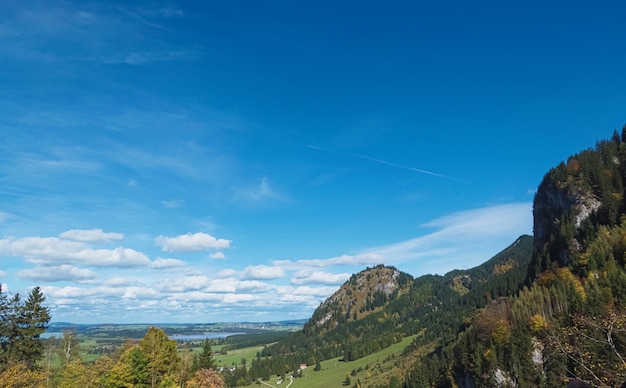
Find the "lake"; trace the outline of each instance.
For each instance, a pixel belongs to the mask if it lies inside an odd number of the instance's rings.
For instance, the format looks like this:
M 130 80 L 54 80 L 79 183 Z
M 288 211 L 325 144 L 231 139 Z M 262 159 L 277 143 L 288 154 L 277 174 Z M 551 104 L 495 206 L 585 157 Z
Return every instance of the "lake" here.
M 201 334 L 179 335 L 170 335 L 169 338 L 173 340 L 182 341 L 188 341 L 210 339 L 219 339 L 228 337 L 233 335 L 246 334 L 239 332 L 208 332 Z

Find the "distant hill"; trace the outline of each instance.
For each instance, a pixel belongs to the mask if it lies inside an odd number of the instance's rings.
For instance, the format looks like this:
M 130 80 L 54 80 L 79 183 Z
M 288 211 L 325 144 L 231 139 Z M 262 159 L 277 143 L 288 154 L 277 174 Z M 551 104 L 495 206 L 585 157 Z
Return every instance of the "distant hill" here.
M 66 331 L 72 331 L 80 335 L 84 335 L 95 336 L 103 338 L 128 338 L 139 339 L 144 337 L 148 328 L 152 326 L 157 326 L 163 329 L 165 333 L 172 336 L 177 335 L 181 336 L 210 334 L 213 333 L 225 333 L 260 334 L 268 332 L 289 332 L 299 330 L 309 320 L 303 319 L 294 320 L 259 322 L 224 322 L 200 324 L 196 323 L 167 323 L 145 324 L 77 324 L 66 322 L 51 322 L 48 327 L 47 332 L 59 337 Z

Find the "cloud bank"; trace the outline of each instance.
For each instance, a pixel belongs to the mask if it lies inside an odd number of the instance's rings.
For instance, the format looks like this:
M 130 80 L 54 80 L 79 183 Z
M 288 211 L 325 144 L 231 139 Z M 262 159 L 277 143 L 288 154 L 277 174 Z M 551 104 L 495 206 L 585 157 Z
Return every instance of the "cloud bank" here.
M 200 232 L 195 234 L 189 233 L 175 237 L 170 237 L 160 236 L 155 239 L 156 244 L 165 252 L 194 252 L 213 249 L 219 250 L 228 249 L 232 241 L 224 239 L 218 239 L 208 234 Z
M 392 265 L 415 276 L 428 273 L 440 273 L 482 263 L 532 228 L 531 203 L 514 203 L 497 205 L 450 214 L 419 225 L 424 233 L 414 238 L 385 245 L 372 247 L 359 252 L 331 257 L 288 260 L 270 260 L 267 264 L 241 265 L 223 260 L 208 262 L 202 252 L 212 249 L 218 253 L 231 247 L 232 241 L 202 232 L 182 234 L 174 237 L 159 236 L 152 240 L 161 251 L 184 254 L 190 258 L 160 257 L 151 260 L 147 254 L 135 249 L 122 247 L 107 249 L 96 246 L 125 238 L 121 233 L 104 232 L 100 229 L 68 230 L 55 237 L 4 238 L 0 240 L 0 258 L 15 257 L 32 266 L 15 273 L 21 279 L 41 285 L 55 315 L 78 322 L 100 320 L 113 316 L 124 316 L 130 311 L 146 317 L 159 316 L 165 322 L 225 321 L 221 314 L 236 320 L 267 320 L 277 316 L 284 318 L 301 318 L 309 316 L 314 309 L 354 273 L 378 264 Z M 1 270 L 0 277 L 6 278 L 9 271 Z M 496 252 L 489 251 L 495 246 L 499 247 Z M 211 266 L 215 264 L 220 266 L 219 271 Z

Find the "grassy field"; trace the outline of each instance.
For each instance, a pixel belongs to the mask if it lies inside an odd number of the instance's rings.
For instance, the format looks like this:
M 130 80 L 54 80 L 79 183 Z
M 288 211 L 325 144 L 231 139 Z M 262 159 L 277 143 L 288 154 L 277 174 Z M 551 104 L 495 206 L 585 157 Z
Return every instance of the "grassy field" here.
M 349 376 L 352 384 L 360 381 L 362 387 L 382 384 L 386 384 L 394 373 L 393 370 L 397 369 L 397 376 L 400 377 L 400 370 L 396 365 L 399 360 L 398 356 L 412 341 L 414 337 L 407 337 L 402 341 L 378 352 L 354 361 L 348 362 L 343 362 L 338 358 L 327 360 L 321 363 L 322 371 L 316 372 L 311 368 L 306 369 L 303 378 L 295 380 L 291 387 L 292 388 L 306 387 L 311 388 L 336 387 L 342 387 L 347 376 Z M 355 376 L 351 375 L 353 370 L 357 372 Z
M 303 377 L 295 379 L 289 388 L 316 388 L 345 387 L 346 375 L 350 378 L 352 387 L 358 381 L 362 388 L 380 386 L 387 386 L 391 377 L 395 375 L 401 380 L 402 372 L 410 367 L 411 360 L 399 357 L 402 352 L 412 341 L 414 337 L 407 337 L 402 341 L 379 352 L 351 362 L 343 362 L 338 358 L 321 362 L 321 371 L 313 371 L 313 364 L 303 371 Z M 289 379 L 279 385 L 275 382 L 279 379 L 274 375 L 260 387 L 272 386 L 278 388 L 284 387 L 289 383 Z M 247 387 L 259 387 L 256 382 Z M 357 372 L 352 375 L 353 371 Z
M 239 349 L 229 350 L 226 355 L 217 354 L 222 346 L 217 346 L 212 349 L 214 354 L 214 358 L 218 366 L 225 366 L 223 367 L 231 366 L 234 364 L 241 365 L 242 358 L 245 358 L 247 361 L 247 366 L 251 364 L 252 359 L 256 358 L 258 352 L 263 351 L 263 346 L 257 346 Z

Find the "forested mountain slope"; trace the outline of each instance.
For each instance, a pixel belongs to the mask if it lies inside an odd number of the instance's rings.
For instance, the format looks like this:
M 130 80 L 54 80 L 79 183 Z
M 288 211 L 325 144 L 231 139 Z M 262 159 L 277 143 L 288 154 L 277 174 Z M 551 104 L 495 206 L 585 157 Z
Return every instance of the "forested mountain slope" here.
M 263 350 L 262 355 L 267 357 L 259 358 L 252 367 L 276 373 L 270 365 L 295 365 L 302 363 L 313 364 L 320 360 L 341 357 L 345 363 L 378 351 L 411 335 L 418 335 L 413 344 L 406 350 L 407 354 L 420 347 L 440 344 L 454 337 L 468 315 L 478 307 L 484 306 L 491 298 L 512 295 L 524 284 L 533 249 L 533 239 L 529 236 L 522 236 L 510 246 L 480 266 L 467 270 L 453 271 L 443 276 L 427 275 L 415 279 L 393 267 L 377 266 L 354 275 L 316 310 L 301 332 L 293 333 L 286 339 Z
M 611 140 L 597 142 L 596 146 L 570 157 L 547 173 L 538 188 L 534 202 L 534 251 L 525 286 L 507 297 L 498 298 L 494 294 L 486 306 L 475 311 L 461 328 L 428 357 L 420 359 L 405 378 L 404 387 L 488 387 L 499 386 L 524 387 L 563 387 L 572 379 L 584 380 L 596 387 L 620 387 L 626 378 L 626 227 L 624 191 L 626 176 L 626 126 L 621 134 L 615 132 Z

